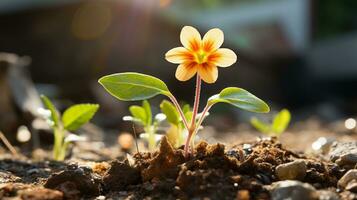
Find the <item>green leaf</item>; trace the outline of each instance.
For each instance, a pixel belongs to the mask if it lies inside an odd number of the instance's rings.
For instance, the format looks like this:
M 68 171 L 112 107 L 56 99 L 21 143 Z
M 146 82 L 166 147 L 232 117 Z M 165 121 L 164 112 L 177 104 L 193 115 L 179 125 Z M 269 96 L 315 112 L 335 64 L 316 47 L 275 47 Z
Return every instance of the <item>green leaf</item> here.
M 290 122 L 291 116 L 290 112 L 286 109 L 284 109 L 280 111 L 275 117 L 272 124 L 272 129 L 274 133 L 279 134 L 280 134 L 285 131 L 288 126 L 289 122 Z
M 59 121 L 60 115 L 56 108 L 47 96 L 43 95 L 41 95 L 41 98 L 44 105 L 48 110 L 50 110 L 51 113 L 51 117 L 50 117 L 53 123 L 53 126 L 56 127 L 61 123 Z
M 146 123 L 147 125 L 151 125 L 152 123 L 152 113 L 150 103 L 146 100 L 144 100 L 142 104 L 142 108 L 145 110 L 146 114 Z
M 183 112 L 185 117 L 188 122 L 190 122 L 192 119 L 193 113 L 189 104 L 185 104 L 183 107 Z
M 74 131 L 76 130 L 93 118 L 93 117 L 99 108 L 99 104 L 77 104 L 65 110 L 62 117 L 62 121 L 65 129 L 70 131 Z
M 147 125 L 147 118 L 145 109 L 143 107 L 135 105 L 129 107 L 129 110 L 131 114 L 134 118 L 135 119 L 141 122 L 143 125 Z
M 160 103 L 160 108 L 162 112 L 162 113 L 166 115 L 167 121 L 175 125 L 178 125 L 180 122 L 180 116 L 175 106 L 170 102 L 166 100 L 163 100 L 161 104 Z
M 124 73 L 119 73 L 105 76 L 99 79 L 99 83 L 113 96 L 121 100 L 126 101 L 130 101 L 143 100 L 151 98 L 159 94 L 165 95 L 167 96 L 171 95 L 165 83 L 159 79 L 152 76 L 147 75 L 138 73 L 130 72 L 126 72 Z
M 265 134 L 269 134 L 270 130 L 270 125 L 263 122 L 255 117 L 251 118 L 250 122 L 252 126 L 258 130 L 260 132 Z
M 220 93 L 213 96 L 209 99 L 208 104 L 214 105 L 213 104 L 221 102 L 230 104 L 237 107 L 248 111 L 260 113 L 266 113 L 270 111 L 270 109 L 268 105 L 263 101 L 257 97 L 245 90 L 240 88 L 234 87 L 230 87 L 223 89 Z
M 190 105 L 189 104 L 185 104 L 182 109 L 184 114 L 191 111 Z

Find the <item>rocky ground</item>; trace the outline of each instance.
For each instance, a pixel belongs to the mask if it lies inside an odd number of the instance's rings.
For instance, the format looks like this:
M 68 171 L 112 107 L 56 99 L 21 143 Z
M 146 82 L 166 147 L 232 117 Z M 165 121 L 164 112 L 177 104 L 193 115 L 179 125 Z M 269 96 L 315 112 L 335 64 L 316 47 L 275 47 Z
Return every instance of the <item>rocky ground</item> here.
M 164 136 L 160 144 L 160 150 L 153 152 L 141 152 L 126 156 L 120 156 L 116 159 L 109 159 L 105 161 L 90 161 L 82 159 L 72 159 L 65 162 L 43 161 L 36 162 L 23 158 L 5 158 L 7 154 L 3 154 L 0 164 L 0 199 L 54 199 L 180 199 L 292 199 L 316 199 L 323 200 L 346 199 L 357 199 L 357 142 L 335 142 L 329 146 L 328 150 L 318 155 L 307 154 L 286 149 L 277 139 L 260 139 L 249 142 L 226 146 L 222 144 L 209 144 L 205 142 L 201 142 L 196 145 L 194 154 L 188 159 L 184 158 L 182 149 L 173 149 Z

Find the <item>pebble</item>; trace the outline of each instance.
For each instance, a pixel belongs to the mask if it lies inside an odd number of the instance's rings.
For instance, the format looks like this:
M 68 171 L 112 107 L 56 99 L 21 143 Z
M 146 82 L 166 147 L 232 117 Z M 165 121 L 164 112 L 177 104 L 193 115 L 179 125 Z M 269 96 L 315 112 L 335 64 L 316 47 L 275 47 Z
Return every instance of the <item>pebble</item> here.
M 271 192 L 271 196 L 272 200 L 287 200 L 285 199 L 294 200 L 315 200 L 317 196 L 318 195 L 316 190 L 314 187 L 307 183 L 303 183 L 299 181 L 291 180 L 284 180 L 286 181 L 281 181 L 273 183 L 272 185 Z
M 63 197 L 63 193 L 57 190 L 48 189 L 44 188 L 34 188 L 36 189 L 31 189 L 22 191 L 21 194 L 21 199 L 24 200 L 61 200 L 65 197 Z
M 350 169 L 352 169 L 357 163 L 357 141 L 353 141 L 355 142 L 335 142 L 331 147 L 329 154 L 330 160 L 334 162 L 340 166 Z
M 318 139 L 313 142 L 311 146 L 315 153 L 319 154 L 323 153 L 322 154 L 326 155 L 329 151 L 331 146 L 335 140 L 335 139 L 332 138 L 320 137 Z
M 102 195 L 97 197 L 96 196 L 95 200 L 105 200 L 106 198 L 106 197 Z
M 118 143 L 123 150 L 129 150 L 133 147 L 134 143 L 134 139 L 132 135 L 129 133 L 121 133 L 118 137 Z
M 338 182 L 338 186 L 343 189 L 345 189 L 351 191 L 356 191 L 357 189 L 357 169 L 351 169 L 353 170 L 349 170 Z
M 354 181 L 349 182 L 346 187 L 345 189 L 352 192 L 357 193 L 357 180 L 352 180 Z
M 301 160 L 297 160 L 292 162 L 291 162 L 279 165 L 280 166 L 277 166 L 275 171 L 276 175 L 279 179 L 280 180 L 303 180 L 306 174 L 307 167 L 306 166 L 305 162 Z
M 0 174 L 0 184 L 5 183 L 11 182 L 15 182 L 21 180 L 21 178 L 16 176 L 15 176 L 9 172 L 3 171 L 1 169 Z
M 340 198 L 337 193 L 327 190 L 319 190 L 318 192 L 319 200 L 340 200 Z

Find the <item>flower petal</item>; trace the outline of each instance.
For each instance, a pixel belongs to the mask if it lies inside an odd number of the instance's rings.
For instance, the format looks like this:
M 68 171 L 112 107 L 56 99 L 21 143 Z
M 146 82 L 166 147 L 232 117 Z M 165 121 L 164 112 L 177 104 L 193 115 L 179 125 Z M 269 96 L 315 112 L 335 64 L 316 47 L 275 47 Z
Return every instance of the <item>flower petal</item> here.
M 201 64 L 198 68 L 198 73 L 201 77 L 203 81 L 205 81 L 207 83 L 212 83 L 216 82 L 216 81 L 218 77 L 218 70 L 216 66 L 212 64 L 204 63 L 205 64 Z
M 180 40 L 184 47 L 188 49 L 189 50 L 196 51 L 200 49 L 201 43 L 201 36 L 199 32 L 194 27 L 188 26 L 186 26 L 182 28 L 180 36 Z
M 195 58 L 194 57 L 186 48 L 182 47 L 177 47 L 168 51 L 165 55 L 165 59 L 170 62 L 176 64 L 185 63 L 183 62 L 191 61 Z
M 190 63 L 183 63 L 179 65 L 176 71 L 176 73 L 175 75 L 178 80 L 182 81 L 186 81 L 193 77 L 196 74 L 197 70 L 197 64 L 193 62 L 188 62 Z
M 231 50 L 226 48 L 221 48 L 219 49 L 208 56 L 208 62 L 210 62 L 214 63 L 214 65 L 221 67 L 228 67 L 235 63 L 237 59 L 237 55 Z
M 219 48 L 223 43 L 224 39 L 224 35 L 222 31 L 223 30 L 217 29 L 219 28 L 215 28 L 210 30 L 204 35 L 202 42 L 203 40 L 203 47 L 204 51 L 209 52 L 211 52 Z

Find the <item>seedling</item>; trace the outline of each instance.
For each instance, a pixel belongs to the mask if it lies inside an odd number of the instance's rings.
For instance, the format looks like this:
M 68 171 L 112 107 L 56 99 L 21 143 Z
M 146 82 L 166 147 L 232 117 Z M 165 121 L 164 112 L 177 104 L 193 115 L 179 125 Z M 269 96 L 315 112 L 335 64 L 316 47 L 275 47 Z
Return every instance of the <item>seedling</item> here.
M 256 128 L 260 132 L 269 136 L 278 137 L 285 131 L 288 126 L 290 122 L 291 116 L 290 112 L 286 109 L 282 109 L 278 114 L 276 114 L 271 124 L 266 123 L 262 121 L 255 117 L 252 118 L 251 121 L 252 126 Z
M 67 148 L 70 143 L 77 141 L 83 140 L 83 138 L 76 135 L 69 133 L 75 131 L 90 120 L 98 110 L 99 106 L 98 104 L 80 104 L 74 105 L 65 110 L 62 116 L 61 115 L 49 98 L 41 94 L 41 98 L 46 109 L 39 109 L 40 113 L 44 116 L 47 122 L 53 130 L 54 134 L 53 156 L 54 160 L 62 161 L 65 157 Z
M 139 124 L 143 126 L 144 128 L 145 133 L 141 134 L 140 137 L 147 139 L 148 143 L 149 149 L 152 150 L 156 148 L 156 143 L 161 137 L 160 135 L 156 134 L 159 123 L 165 119 L 165 116 L 161 114 L 157 114 L 153 120 L 152 114 L 151 107 L 148 101 L 144 100 L 142 104 L 142 106 L 134 105 L 129 107 L 129 110 L 131 114 L 131 116 L 124 116 L 123 119 L 125 121 L 132 121 Z
M 202 80 L 209 84 L 216 82 L 218 75 L 218 67 L 228 67 L 232 65 L 236 62 L 237 56 L 231 49 L 221 48 L 224 38 L 223 32 L 217 28 L 209 30 L 204 36 L 202 40 L 199 32 L 195 28 L 188 26 L 184 26 L 181 32 L 180 39 L 184 47 L 179 47 L 172 49 L 165 54 L 166 60 L 179 65 L 176 71 L 176 78 L 181 81 L 187 81 L 196 75 L 196 86 L 194 102 L 191 119 L 188 119 L 176 98 L 171 92 L 163 81 L 155 77 L 149 75 L 133 72 L 118 73 L 105 76 L 99 79 L 99 83 L 112 95 L 118 99 L 124 101 L 135 101 L 148 99 L 160 94 L 166 96 L 172 103 L 175 107 L 181 118 L 185 128 L 188 133 L 185 143 L 184 152 L 188 158 L 191 141 L 194 136 L 198 131 L 208 111 L 217 103 L 227 103 L 234 106 L 251 112 L 266 113 L 270 110 L 268 105 L 260 99 L 242 88 L 234 87 L 229 87 L 224 89 L 219 93 L 209 98 L 204 108 L 200 117 L 196 118 L 198 113 Z
M 170 126 L 169 130 L 167 132 L 167 136 L 169 141 L 173 146 L 178 147 L 179 147 L 184 144 L 184 139 L 187 134 L 187 132 L 185 129 L 184 123 L 182 118 L 181 118 L 179 113 L 176 108 L 175 105 L 170 102 L 164 99 L 160 105 L 161 112 L 166 116 L 166 120 L 169 122 Z M 192 116 L 192 112 L 189 105 L 187 104 L 183 106 L 183 113 L 185 117 L 188 121 L 191 120 Z

